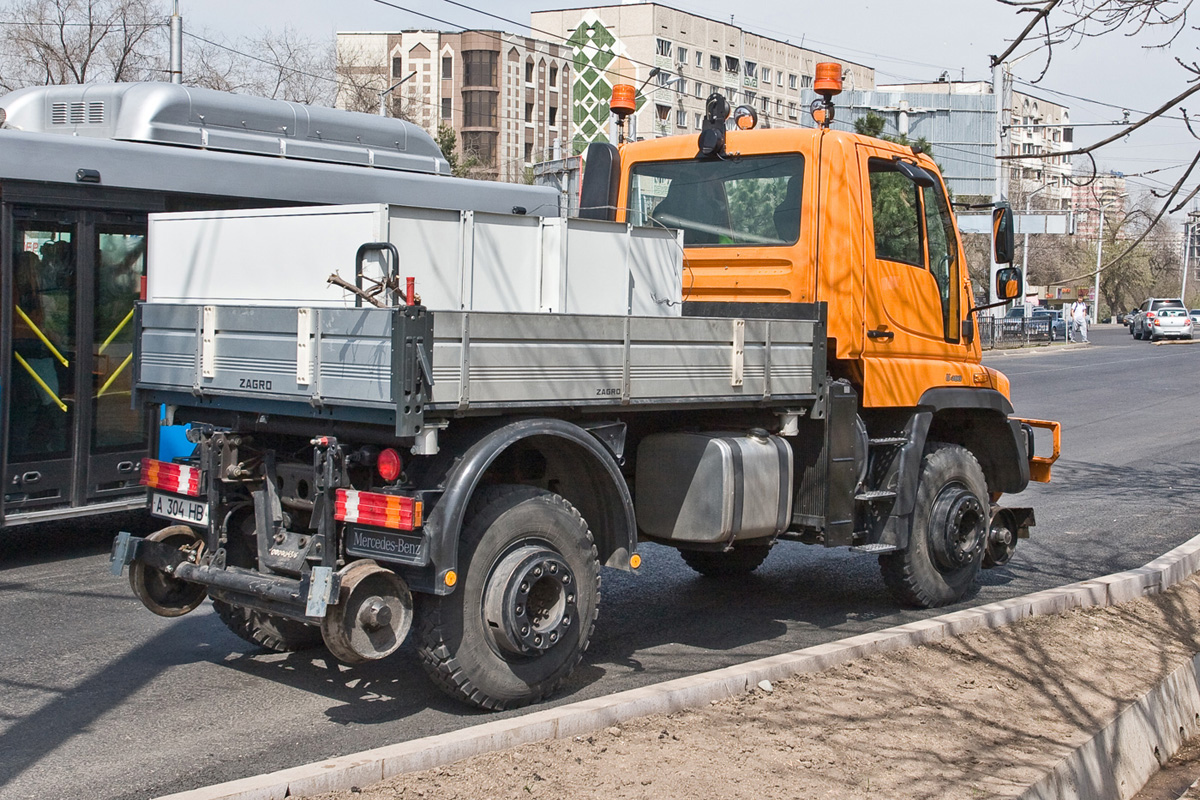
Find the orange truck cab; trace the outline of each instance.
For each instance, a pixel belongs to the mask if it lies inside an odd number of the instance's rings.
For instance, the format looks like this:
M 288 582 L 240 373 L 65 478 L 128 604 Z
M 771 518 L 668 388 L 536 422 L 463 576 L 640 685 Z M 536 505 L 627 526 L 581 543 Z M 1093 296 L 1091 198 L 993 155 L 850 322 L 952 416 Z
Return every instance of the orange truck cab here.
M 798 506 L 819 495 L 811 516 L 821 522 L 806 540 L 879 554 L 886 583 L 902 601 L 925 606 L 953 602 L 970 586 L 981 551 L 984 568 L 1009 561 L 1016 543 L 1034 523 L 1033 509 L 1000 507 L 1001 494 L 1021 492 L 1031 479 L 1046 482 L 1059 450 L 1059 424 L 1014 417 L 1006 377 L 982 363 L 974 315 L 978 311 L 948 194 L 934 160 L 908 146 L 830 128 L 834 87 L 825 76 L 825 101 L 814 106 L 817 128 L 754 129 L 755 113 L 744 105 L 732 113 L 721 94 L 710 96 L 702 134 L 591 147 L 581 197 L 581 215 L 681 229 L 684 249 L 683 315 L 774 319 L 821 316 L 826 330 L 825 356 L 831 395 L 820 432 L 824 475 L 796 493 Z M 996 207 L 997 262 L 1011 262 L 1013 225 L 1009 208 Z M 1021 295 L 1020 273 L 1008 266 L 997 271 L 997 295 L 1004 301 Z M 1034 456 L 1034 427 L 1049 429 L 1053 452 Z M 838 479 L 839 460 L 828 451 L 841 447 L 858 473 Z M 955 481 L 976 491 L 954 493 Z M 613 112 L 629 114 L 631 103 Z

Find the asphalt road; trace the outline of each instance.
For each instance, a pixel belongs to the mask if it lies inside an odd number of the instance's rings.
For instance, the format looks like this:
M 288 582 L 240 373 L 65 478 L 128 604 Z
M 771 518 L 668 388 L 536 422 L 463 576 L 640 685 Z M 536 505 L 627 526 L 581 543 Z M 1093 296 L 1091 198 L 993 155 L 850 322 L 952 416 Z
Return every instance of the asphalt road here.
M 152 616 L 107 569 L 107 551 L 114 529 L 136 521 L 87 526 L 66 524 L 0 535 L 0 798 L 144 798 L 468 726 L 499 717 L 466 710 L 431 688 L 409 647 L 383 662 L 348 668 L 318 654 L 276 655 L 253 649 L 225 629 L 208 607 L 174 621 Z M 1064 449 L 1051 485 L 1028 489 L 1020 502 L 1037 508 L 1038 526 L 1008 566 L 984 573 L 978 591 L 959 609 L 1141 565 L 1193 536 L 1200 432 L 1194 424 L 1200 344 L 1157 346 L 1134 340 L 1122 328 L 1093 328 L 1091 346 L 987 356 L 985 360 L 1011 377 L 1015 408 L 1023 416 L 1062 420 Z M 777 548 L 752 579 L 732 586 L 700 579 L 668 548 L 644 546 L 645 565 L 636 576 L 605 571 L 601 615 L 586 662 L 552 703 L 571 702 L 874 630 L 935 613 L 897 610 L 886 593 L 874 558 L 788 543 Z

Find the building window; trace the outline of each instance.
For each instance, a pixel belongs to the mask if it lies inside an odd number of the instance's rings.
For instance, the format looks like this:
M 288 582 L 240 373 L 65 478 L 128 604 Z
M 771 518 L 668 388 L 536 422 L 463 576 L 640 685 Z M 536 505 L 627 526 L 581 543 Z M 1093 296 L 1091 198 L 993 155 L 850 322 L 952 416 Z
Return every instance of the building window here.
M 746 103 L 749 105 L 753 105 L 756 98 L 756 93 L 752 91 L 745 91 Z
M 778 71 L 776 74 L 777 80 L 777 86 L 782 88 L 784 83 L 784 75 L 782 71 Z
M 497 96 L 494 92 L 480 91 L 462 91 L 464 111 L 463 123 L 464 127 L 496 127 L 497 121 Z
M 770 107 L 770 98 L 764 96 L 761 100 L 761 107 L 764 114 L 769 113 Z
M 392 57 L 392 77 L 395 78 L 401 77 L 403 72 L 403 65 L 401 57 Z
M 473 50 L 463 52 L 463 57 L 465 69 L 464 86 L 480 86 L 497 87 L 497 72 L 498 52 L 489 50 Z
M 719 71 L 721 68 L 721 61 L 720 56 L 715 55 L 711 55 L 709 61 L 709 66 L 710 70 L 715 71 Z
M 740 63 L 738 58 L 731 56 L 725 56 L 725 68 L 727 73 L 738 74 L 740 71 Z
M 794 74 L 789 74 L 788 79 L 788 88 L 791 90 L 796 90 L 798 87 L 798 77 Z
M 676 125 L 680 128 L 686 128 L 687 124 L 687 110 L 679 109 L 676 113 Z
M 463 152 L 467 157 L 474 156 L 484 165 L 493 166 L 496 159 L 497 133 L 485 131 L 463 131 L 462 136 Z
M 783 113 L 783 103 L 782 99 L 776 99 L 776 115 L 782 117 Z
M 525 163 L 533 163 L 533 142 L 528 142 L 524 145 L 525 157 Z
M 807 75 L 803 75 L 801 78 L 801 88 L 812 88 L 814 79 L 813 80 L 813 76 Z
M 441 98 L 441 117 L 446 120 L 451 119 L 452 113 L 452 102 L 451 98 Z
M 659 38 L 660 39 L 656 39 L 656 52 L 658 56 L 671 57 L 672 47 L 671 43 L 667 40 Z
M 758 71 L 757 63 L 750 61 L 744 61 L 744 73 L 746 77 L 753 79 L 757 77 Z
M 655 109 L 657 119 L 664 122 L 669 120 L 671 110 L 670 105 L 656 104 Z
M 686 80 L 680 79 L 678 82 L 678 91 L 681 96 L 688 95 L 688 84 Z
M 764 83 L 769 84 L 771 80 L 771 71 L 769 68 L 763 67 L 761 73 L 761 79 Z
M 695 85 L 695 97 L 700 98 L 704 97 L 703 90 L 703 84 L 698 80 Z
M 525 107 L 525 123 L 532 123 L 534 120 L 534 104 L 526 102 Z
M 695 64 L 697 68 L 701 68 L 703 64 L 703 53 L 697 49 L 695 56 Z
M 737 104 L 738 100 L 738 93 L 736 89 L 730 88 L 728 91 L 728 95 L 727 99 L 730 105 L 733 106 Z
M 525 63 L 525 83 L 532 83 L 534 79 L 534 66 L 531 60 Z
M 558 65 L 552 64 L 549 69 L 549 78 L 548 82 L 551 88 L 557 88 L 556 86 L 558 78 Z
M 797 115 L 797 104 L 794 102 L 790 102 L 788 106 L 788 116 L 792 119 L 796 119 Z
M 688 62 L 688 52 L 687 48 L 679 47 L 677 50 L 677 60 L 680 65 L 686 65 Z
M 695 129 L 699 131 L 702 127 L 703 116 L 699 113 L 695 113 L 694 117 L 695 123 Z
M 453 80 L 453 59 L 449 56 L 443 56 L 441 60 L 441 78 L 444 80 Z
M 557 126 L 557 114 L 558 108 L 553 106 L 548 108 L 548 125 L 552 127 Z

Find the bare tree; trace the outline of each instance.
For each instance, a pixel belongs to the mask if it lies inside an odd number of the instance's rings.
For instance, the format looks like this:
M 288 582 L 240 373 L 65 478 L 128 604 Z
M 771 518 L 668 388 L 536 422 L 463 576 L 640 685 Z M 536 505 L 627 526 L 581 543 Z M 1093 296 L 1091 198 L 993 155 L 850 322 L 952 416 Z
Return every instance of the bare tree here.
M 1187 23 L 1193 0 L 995 0 L 1014 9 L 1019 17 L 1029 17 L 1029 21 L 1004 52 L 993 58 L 993 64 L 1003 63 L 1021 44 L 1031 44 L 1044 51 L 1045 65 L 1035 84 L 1044 77 L 1059 45 L 1076 44 L 1085 39 L 1110 35 L 1132 36 L 1145 33 L 1157 34 L 1156 47 L 1165 48 L 1175 43 L 1183 32 L 1195 28 Z M 1173 56 L 1181 69 L 1180 80 L 1184 88 L 1150 112 L 1130 121 L 1111 136 L 1088 146 L 1054 153 L 1054 157 L 1084 155 L 1092 162 L 1091 174 L 1084 182 L 1094 179 L 1096 174 L 1094 153 L 1178 107 L 1188 134 L 1200 141 L 1186 110 L 1180 104 L 1200 90 L 1200 66 L 1193 53 L 1187 57 Z M 1200 190 L 1200 183 L 1191 178 L 1200 160 L 1199 145 L 1197 153 L 1176 184 L 1166 191 L 1153 193 L 1163 203 L 1156 213 L 1144 212 L 1146 222 L 1134 236 L 1114 241 L 1113 254 L 1100 268 L 1102 272 L 1137 254 L 1142 243 L 1161 233 L 1160 222 L 1165 215 L 1182 209 Z M 1130 281 L 1112 279 L 1112 293 L 1105 291 L 1110 302 L 1119 301 Z M 1004 155 L 1002 159 L 1038 158 L 1046 156 Z M 1075 280 L 1094 276 L 1094 270 L 1068 279 Z
M 3 12 L 11 22 L 0 29 L 0 87 L 11 90 L 25 85 L 142 80 L 161 77 L 164 68 L 163 45 L 166 39 L 165 22 L 152 0 L 19 0 L 8 5 Z

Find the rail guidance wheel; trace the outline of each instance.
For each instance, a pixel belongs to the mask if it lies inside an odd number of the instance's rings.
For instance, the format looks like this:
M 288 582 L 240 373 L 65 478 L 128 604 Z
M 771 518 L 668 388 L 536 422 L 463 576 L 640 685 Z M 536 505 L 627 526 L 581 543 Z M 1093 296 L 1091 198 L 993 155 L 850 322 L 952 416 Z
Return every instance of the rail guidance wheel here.
M 322 621 L 321 630 L 326 645 L 332 654 L 343 662 L 352 664 L 384 658 L 397 650 L 406 638 L 412 623 L 413 613 L 412 596 L 406 584 L 394 573 L 371 560 L 358 560 L 341 569 L 341 585 L 337 603 L 329 607 Z
M 129 566 L 129 580 L 132 591 L 151 612 L 164 617 L 177 617 L 189 613 L 203 603 L 207 595 L 207 587 L 201 584 L 180 580 L 158 568 L 139 561 L 133 561 Z M 175 525 L 156 531 L 145 538 L 149 541 L 163 543 L 184 550 L 198 551 L 203 541 L 199 533 L 187 525 Z
M 956 444 L 930 443 L 923 458 L 908 546 L 901 552 L 880 556 L 879 561 L 884 580 L 894 597 L 902 604 L 926 608 L 948 605 L 961 599 L 973 586 L 984 556 L 990 524 L 990 517 L 986 482 L 978 462 L 968 450 Z
M 600 589 L 599 560 L 591 531 L 576 509 L 562 497 L 541 489 L 523 486 L 499 486 L 482 489 L 471 504 L 459 545 L 460 582 L 453 593 L 441 597 L 421 596 L 417 609 L 418 649 L 424 667 L 436 684 L 452 697 L 491 711 L 535 703 L 555 690 L 580 663 L 597 618 Z

